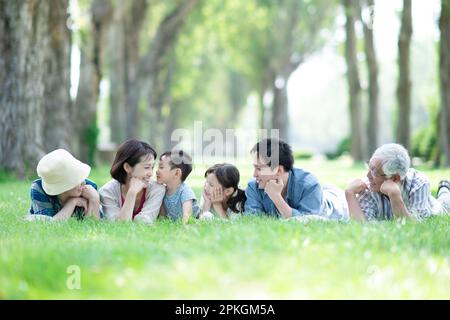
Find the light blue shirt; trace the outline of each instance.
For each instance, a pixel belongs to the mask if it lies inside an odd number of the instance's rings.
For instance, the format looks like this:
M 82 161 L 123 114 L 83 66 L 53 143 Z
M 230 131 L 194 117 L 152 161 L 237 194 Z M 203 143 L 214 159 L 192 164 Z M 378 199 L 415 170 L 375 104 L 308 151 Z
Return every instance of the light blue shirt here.
M 175 193 L 171 195 L 165 194 L 163 201 L 164 206 L 167 216 L 172 220 L 176 220 L 182 217 L 183 213 L 183 209 L 182 208 L 184 203 L 192 199 L 192 212 L 194 217 L 197 217 L 200 211 L 200 207 L 198 206 L 195 194 L 191 188 L 184 182 L 177 188 Z
M 335 195 L 335 190 L 329 193 L 331 197 L 325 197 L 317 178 L 310 173 L 301 169 L 293 168 L 289 173 L 287 192 L 285 201 L 292 209 L 292 216 L 317 215 L 332 219 L 340 219 L 346 217 L 347 213 L 345 207 L 345 199 L 339 198 Z M 245 205 L 245 214 L 262 214 L 277 217 L 282 217 L 275 205 L 266 192 L 258 187 L 258 184 L 254 178 L 248 184 L 246 191 L 247 199 Z

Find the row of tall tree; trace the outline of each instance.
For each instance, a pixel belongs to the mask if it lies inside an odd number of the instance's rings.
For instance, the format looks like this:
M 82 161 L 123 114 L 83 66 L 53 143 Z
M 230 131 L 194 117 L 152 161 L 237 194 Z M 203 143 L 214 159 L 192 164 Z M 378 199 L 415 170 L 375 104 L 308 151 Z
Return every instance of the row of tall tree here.
M 37 162 L 44 153 L 60 147 L 69 149 L 84 161 L 92 162 L 98 136 L 97 115 L 100 83 L 107 73 L 111 81 L 111 120 L 114 140 L 120 141 L 127 137 L 137 136 L 138 117 L 137 113 L 139 78 L 147 74 L 146 80 L 150 85 L 152 104 L 161 104 L 159 91 L 165 88 L 163 76 L 169 55 L 184 19 L 199 1 L 193 0 L 174 2 L 167 15 L 160 24 L 144 57 L 139 55 L 140 31 L 147 15 L 148 0 L 125 1 L 101 0 L 79 1 L 80 8 L 88 10 L 87 18 L 77 33 L 81 55 L 79 87 L 75 102 L 70 99 L 71 52 L 74 33 L 69 27 L 71 21 L 68 14 L 69 0 L 16 1 L 0 0 L 0 85 L 2 113 L 0 120 L 0 166 L 22 177 L 33 171 Z
M 351 130 L 351 153 L 353 158 L 360 161 L 368 158 L 378 145 L 379 119 L 379 108 L 378 103 L 379 89 L 378 78 L 379 70 L 374 42 L 373 23 L 375 16 L 375 5 L 373 0 L 343 0 L 346 18 L 346 33 L 345 54 L 347 65 L 347 74 L 349 93 L 349 103 Z M 401 26 L 398 39 L 398 74 L 397 97 L 396 136 L 397 142 L 411 150 L 411 102 L 412 82 L 410 69 L 411 65 L 412 13 L 412 0 L 403 0 L 403 8 L 401 12 Z M 437 159 L 439 163 L 441 151 L 444 155 L 444 161 L 446 165 L 450 165 L 450 117 L 450 88 L 449 84 L 450 70 L 450 27 L 449 23 L 450 7 L 450 0 L 441 0 L 441 12 L 439 20 L 440 37 L 439 46 L 439 83 L 441 95 L 440 104 L 440 115 L 437 120 L 439 129 L 438 136 L 438 155 Z M 368 72 L 368 103 L 362 103 L 362 91 L 358 59 L 358 39 L 355 29 L 355 23 L 363 23 L 364 48 Z M 364 125 L 364 117 L 367 113 L 367 125 Z M 368 110 L 363 109 L 367 104 Z M 366 133 L 363 128 L 367 128 Z
M 101 0 L 80 0 L 76 2 L 83 13 L 74 30 L 68 11 L 70 0 L 13 1 L 0 0 L 1 62 L 0 80 L 2 115 L 0 119 L 1 132 L 0 167 L 23 176 L 33 170 L 39 158 L 46 152 L 61 147 L 69 149 L 82 160 L 92 162 L 97 140 L 97 109 L 101 81 L 106 80 L 110 86 L 109 115 L 112 141 L 118 143 L 129 137 L 145 137 L 161 147 L 169 145 L 172 130 L 194 119 L 200 113 L 209 118 L 211 126 L 225 128 L 236 123 L 238 114 L 250 92 L 257 91 L 261 100 L 259 125 L 264 128 L 280 128 L 282 137 L 286 139 L 288 125 L 286 84 L 289 76 L 307 56 L 321 45 L 319 32 L 326 24 L 331 25 L 333 7 L 322 1 L 279 0 L 219 1 L 186 0 L 162 1 L 137 0 L 129 1 Z M 75 101 L 70 99 L 71 48 L 78 45 L 81 55 L 79 86 Z M 225 92 L 212 95 L 210 91 L 225 85 Z M 268 94 L 273 96 L 271 103 L 262 103 Z
M 111 141 L 118 143 L 129 137 L 140 137 L 150 141 L 160 149 L 170 147 L 170 135 L 175 128 L 187 126 L 197 119 L 204 119 L 211 127 L 224 128 L 235 126 L 248 95 L 256 93 L 259 100 L 259 128 L 279 128 L 281 137 L 287 140 L 289 127 L 287 92 L 287 81 L 293 71 L 326 43 L 335 25 L 336 13 L 341 4 L 347 18 L 345 52 L 348 69 L 350 117 L 351 121 L 352 155 L 357 160 L 364 159 L 378 144 L 378 69 L 372 24 L 375 11 L 374 0 L 309 1 L 305 0 L 175 0 L 171 1 L 147 0 L 120 1 L 114 0 L 74 0 L 83 14 L 75 22 L 69 13 L 70 0 L 0 0 L 0 162 L 0 168 L 12 171 L 22 177 L 33 171 L 38 160 L 44 153 L 59 147 L 67 148 L 82 160 L 92 163 L 97 144 L 98 129 L 97 122 L 101 83 L 109 83 L 108 111 Z M 409 68 L 411 33 L 411 0 L 405 0 L 399 42 L 399 77 L 398 92 L 399 110 L 398 141 L 409 147 L 411 91 Z M 440 122 L 440 142 L 448 165 L 450 161 L 449 120 L 450 115 L 449 18 L 449 0 L 442 0 L 440 54 L 441 117 Z M 368 103 L 363 102 L 357 57 L 359 40 L 355 31 L 355 23 L 362 23 L 364 32 L 364 47 L 368 71 Z M 71 100 L 71 53 L 74 46 L 80 49 L 80 77 L 76 100 Z M 362 120 L 367 113 L 367 126 Z

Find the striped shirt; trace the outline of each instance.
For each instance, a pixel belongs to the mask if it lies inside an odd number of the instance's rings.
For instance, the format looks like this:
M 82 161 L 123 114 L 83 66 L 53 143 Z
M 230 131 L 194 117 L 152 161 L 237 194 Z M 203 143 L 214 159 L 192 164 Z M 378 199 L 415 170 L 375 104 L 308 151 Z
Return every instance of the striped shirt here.
M 401 194 L 405 206 L 409 213 L 419 220 L 421 220 L 427 217 L 441 213 L 444 210 L 440 202 L 437 201 L 431 194 L 430 187 L 430 183 L 426 175 L 414 169 L 410 168 L 402 181 L 400 186 Z M 358 201 L 363 212 L 368 220 L 393 220 L 394 216 L 389 197 L 379 192 L 366 191 L 358 197 Z
M 62 205 L 57 195 L 54 196 L 46 194 L 42 186 L 42 179 L 37 179 L 32 183 L 30 193 L 31 201 L 31 205 L 29 210 L 29 214 L 34 215 L 42 215 L 52 217 L 56 215 L 62 208 Z M 79 207 L 76 207 L 75 211 L 75 217 L 80 220 L 83 219 L 84 215 L 83 209 Z M 92 180 L 86 179 L 85 181 L 86 185 L 90 185 L 97 190 L 97 186 Z

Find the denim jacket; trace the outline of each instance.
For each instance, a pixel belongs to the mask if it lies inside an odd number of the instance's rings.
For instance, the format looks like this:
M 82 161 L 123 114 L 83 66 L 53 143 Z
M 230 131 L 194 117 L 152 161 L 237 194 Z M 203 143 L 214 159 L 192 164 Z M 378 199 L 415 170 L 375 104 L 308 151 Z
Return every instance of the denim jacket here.
M 294 168 L 289 171 L 289 175 L 286 198 L 286 202 L 292 209 L 292 217 L 308 214 L 320 214 L 322 207 L 322 188 L 321 188 L 318 180 L 310 173 L 301 169 Z M 281 216 L 270 197 L 263 189 L 259 189 L 258 184 L 254 178 L 248 184 L 248 186 L 245 192 L 247 199 L 245 203 L 245 213 L 250 214 L 258 214 L 260 213 L 271 216 Z
M 330 192 L 331 197 L 325 197 L 321 187 L 316 177 L 308 172 L 298 168 L 292 168 L 289 172 L 287 191 L 285 202 L 292 208 L 292 217 L 312 214 L 324 216 L 333 219 L 340 219 L 348 215 L 345 208 L 345 199 L 339 198 L 335 196 L 335 192 Z M 248 184 L 246 191 L 247 199 L 245 205 L 245 214 L 264 214 L 270 216 L 281 217 L 281 215 L 273 202 L 268 195 L 263 189 L 259 189 L 258 184 L 254 178 Z

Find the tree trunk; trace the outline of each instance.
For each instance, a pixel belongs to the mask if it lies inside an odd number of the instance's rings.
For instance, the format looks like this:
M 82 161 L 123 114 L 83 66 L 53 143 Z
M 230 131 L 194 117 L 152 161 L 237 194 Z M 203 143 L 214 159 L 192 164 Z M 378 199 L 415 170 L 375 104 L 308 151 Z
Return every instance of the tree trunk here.
M 370 16 L 369 21 L 365 21 L 362 18 L 363 24 L 366 60 L 369 76 L 369 86 L 368 90 L 369 98 L 369 113 L 367 129 L 368 145 L 368 155 L 372 154 L 378 146 L 378 140 L 379 120 L 378 115 L 379 111 L 378 102 L 379 91 L 378 78 L 378 65 L 374 42 L 373 28 L 374 8 L 374 0 L 365 0 L 365 6 L 366 10 L 369 10 Z
M 288 79 L 292 72 L 298 67 L 301 62 L 301 59 L 296 59 L 299 61 L 293 61 L 292 57 L 294 50 L 294 32 L 299 20 L 299 16 L 301 8 L 301 1 L 293 1 L 288 4 L 287 11 L 288 15 L 286 22 L 285 26 L 282 31 L 283 47 L 285 47 L 285 53 L 280 56 L 279 61 L 276 62 L 276 70 L 273 75 L 271 86 L 273 94 L 272 113 L 271 117 L 272 121 L 271 125 L 272 129 L 279 129 L 279 138 L 285 141 L 289 142 L 288 134 L 289 130 L 288 102 L 287 95 L 287 85 Z
M 230 71 L 229 74 L 230 88 L 229 93 L 231 108 L 231 113 L 229 119 L 229 123 L 228 128 L 234 128 L 238 125 L 239 119 L 239 113 L 245 104 L 245 100 L 247 95 L 247 90 L 245 81 L 243 75 L 235 71 Z
M 183 105 L 179 102 L 175 103 L 171 103 L 170 113 L 169 114 L 164 122 L 165 124 L 163 135 L 163 146 L 161 150 L 171 150 L 171 148 L 175 146 L 176 142 L 171 140 L 172 136 L 173 133 L 176 128 L 176 123 L 179 116 L 179 109 L 181 109 Z M 156 146 L 158 142 L 153 139 L 152 143 Z
M 157 107 L 154 114 L 154 121 L 152 125 L 153 129 L 152 142 L 158 149 L 163 148 L 168 145 L 164 138 L 160 141 L 160 137 L 166 134 L 167 127 L 166 120 L 175 120 L 169 118 L 175 116 L 175 114 L 170 108 L 171 104 L 170 102 L 171 98 L 169 95 L 171 85 L 173 69 L 174 58 L 175 54 L 167 54 L 170 56 L 166 58 L 171 61 L 163 71 L 162 69 L 160 73 L 161 79 L 157 83 L 157 87 L 153 88 L 154 95 L 152 96 L 158 99 L 154 102 Z M 165 112 L 163 112 L 163 108 L 166 108 Z
M 441 14 L 439 22 L 439 27 L 441 32 L 440 39 L 440 68 L 439 66 L 440 78 L 441 104 L 441 111 L 442 115 L 440 118 L 440 139 L 442 148 L 445 158 L 444 162 L 446 166 L 450 166 L 450 0 L 442 0 L 441 5 Z
M 354 0 L 344 0 L 344 5 L 346 17 L 346 36 L 345 53 L 347 65 L 347 75 L 349 87 L 350 112 L 351 122 L 351 152 L 352 156 L 355 161 L 363 161 L 365 156 L 364 147 L 364 139 L 362 125 L 361 94 L 361 88 L 358 67 L 355 26 L 354 26 L 356 17 L 359 16 L 357 12 L 359 8 Z
M 125 59 L 125 49 L 124 40 L 125 35 L 123 31 L 124 27 L 124 17 L 126 13 L 126 6 L 127 2 L 123 1 L 118 1 L 115 5 L 111 27 L 108 33 L 109 41 L 108 40 L 109 65 L 108 69 L 109 71 L 110 93 L 109 102 L 110 110 L 109 114 L 110 136 L 110 140 L 118 145 L 126 139 L 126 119 L 125 96 L 125 89 L 126 83 L 123 78 L 126 76 Z
M 137 80 L 138 74 L 139 52 L 139 42 L 141 29 L 146 15 L 147 4 L 146 0 L 133 0 L 124 20 L 124 36 L 125 52 L 124 56 L 125 60 L 125 98 L 127 114 L 126 129 L 127 138 L 136 138 L 138 134 L 138 113 L 139 91 Z
M 259 97 L 259 117 L 258 121 L 259 125 L 259 129 L 266 129 L 265 118 L 265 109 L 264 100 L 265 90 L 265 86 L 264 89 L 262 89 L 260 90 L 258 95 Z
M 160 124 L 161 114 L 161 110 L 166 102 L 168 91 L 167 83 L 169 76 L 168 67 L 170 63 L 171 52 L 173 49 L 180 31 L 187 16 L 199 2 L 199 0 L 185 0 L 164 18 L 157 30 L 155 37 L 151 43 L 148 53 L 142 58 L 139 66 L 140 78 L 148 80 L 149 109 L 154 109 L 150 112 L 154 118 L 149 120 L 153 122 L 151 131 L 155 131 L 155 127 Z M 162 133 L 159 129 L 157 134 Z M 153 139 L 153 135 L 149 138 Z
M 71 124 L 69 118 L 71 106 L 70 93 L 70 65 L 71 43 L 71 33 L 67 26 L 69 0 L 50 0 L 49 32 L 50 40 L 48 47 L 48 53 L 46 59 L 46 74 L 44 82 L 45 86 L 44 126 L 43 137 L 45 151 L 49 152 L 58 148 L 64 148 L 70 150 Z
M 411 107 L 411 90 L 410 67 L 410 47 L 412 32 L 412 25 L 411 0 L 403 0 L 403 6 L 401 28 L 398 42 L 399 52 L 399 79 L 397 91 L 397 95 L 399 110 L 398 108 L 397 126 L 398 130 L 397 135 L 397 141 L 409 150 L 410 146 L 410 129 Z
M 272 115 L 272 129 L 279 129 L 279 138 L 285 141 L 288 141 L 288 129 L 289 125 L 288 116 L 288 108 L 286 79 L 282 84 L 278 81 L 274 79 L 274 84 L 272 90 L 273 94 Z
M 77 98 L 76 101 L 76 132 L 77 154 L 80 160 L 89 163 L 93 165 L 98 133 L 97 122 L 97 105 L 99 94 L 99 88 L 102 75 L 101 71 L 102 63 L 102 41 L 105 30 L 111 17 L 111 2 L 108 0 L 94 0 L 91 9 L 92 19 L 91 38 L 88 36 L 81 48 L 80 71 L 80 78 Z
M 48 24 L 50 1 L 18 1 L 0 0 L 0 105 L 1 109 L 0 116 L 0 168 L 13 171 L 17 176 L 22 178 L 35 171 L 37 163 L 43 154 L 43 143 L 42 139 L 43 123 L 43 113 L 45 101 L 44 97 L 46 69 L 45 65 L 48 40 Z
M 153 138 L 151 142 L 157 149 L 164 150 L 171 150 L 174 143 L 172 143 L 171 138 L 172 134 L 175 129 L 176 123 L 179 116 L 179 111 L 182 107 L 183 103 L 180 101 L 174 101 L 172 97 L 168 96 L 167 101 L 167 110 L 165 110 L 164 114 L 160 114 L 159 116 L 161 120 L 158 127 L 158 132 L 160 132 L 158 140 Z M 169 89 L 173 76 L 176 65 L 175 55 L 171 55 L 171 62 L 167 68 L 167 75 L 166 84 Z

